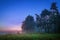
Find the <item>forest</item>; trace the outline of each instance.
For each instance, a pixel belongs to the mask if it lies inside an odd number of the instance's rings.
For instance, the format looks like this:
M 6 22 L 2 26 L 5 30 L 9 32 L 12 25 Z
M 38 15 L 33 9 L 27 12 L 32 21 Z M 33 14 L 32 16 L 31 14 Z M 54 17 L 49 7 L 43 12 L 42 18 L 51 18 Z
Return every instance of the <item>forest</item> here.
M 42 10 L 42 12 L 40 13 L 40 15 L 37 14 L 35 14 L 36 15 L 36 18 L 34 19 L 34 17 L 30 15 L 29 15 L 25 18 L 25 20 L 23 21 L 23 23 L 22 23 L 22 28 L 24 33 L 25 32 L 25 33 L 60 33 L 60 13 L 57 6 L 56 6 L 56 2 L 54 2 L 51 4 L 50 10 L 47 9 Z M 36 19 L 36 20 L 35 19 Z

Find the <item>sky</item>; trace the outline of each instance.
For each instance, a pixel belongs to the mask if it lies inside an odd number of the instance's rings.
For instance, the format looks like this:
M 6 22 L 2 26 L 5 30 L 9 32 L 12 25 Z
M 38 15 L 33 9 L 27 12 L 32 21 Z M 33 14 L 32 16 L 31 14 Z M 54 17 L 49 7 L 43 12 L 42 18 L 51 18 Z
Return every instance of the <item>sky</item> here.
M 21 28 L 22 23 L 28 15 L 32 15 L 35 19 L 35 14 L 40 14 L 42 10 L 46 9 L 50 10 L 51 4 L 54 0 L 0 0 L 0 30 L 12 30 L 10 29 L 19 30 L 17 29 Z M 56 4 L 57 2 L 58 9 L 60 12 L 59 8 L 60 10 L 60 0 L 55 0 Z

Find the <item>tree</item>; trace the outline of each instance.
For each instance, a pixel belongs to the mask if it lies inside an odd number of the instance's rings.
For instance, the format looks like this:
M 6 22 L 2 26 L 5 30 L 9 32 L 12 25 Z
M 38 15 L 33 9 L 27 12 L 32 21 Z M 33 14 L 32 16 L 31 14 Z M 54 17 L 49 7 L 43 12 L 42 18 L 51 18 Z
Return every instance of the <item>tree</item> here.
M 44 31 L 49 33 L 50 25 L 49 23 L 50 11 L 49 11 L 46 9 L 44 9 L 41 14 L 41 15 L 42 27 L 46 30 Z
M 41 28 L 42 30 L 41 25 L 41 18 L 38 14 L 34 14 L 36 15 L 36 26 L 38 29 L 37 28 L 38 32 L 41 32 Z
M 44 9 L 41 14 L 41 16 L 40 16 L 36 14 L 36 19 L 37 27 L 40 28 L 41 33 L 42 32 L 49 32 L 49 24 L 50 23 L 46 22 L 50 20 L 46 18 L 49 18 L 47 16 L 51 15 L 50 14 L 50 12 L 46 9 Z
M 36 17 L 36 23 L 37 27 L 40 27 L 41 26 L 40 22 L 41 24 L 40 20 L 41 22 L 40 17 L 40 16 L 36 14 L 35 13 Z
M 59 16 L 59 12 L 55 2 L 53 2 L 50 9 L 51 9 L 51 19 L 50 19 L 52 23 L 53 24 L 54 24 L 53 28 L 54 26 L 54 33 L 58 33 L 59 29 L 58 31 L 59 26 L 60 22 L 59 24 L 60 21 L 59 18 L 60 20 Z
M 22 25 L 22 27 L 23 31 L 28 32 L 33 32 L 35 27 L 35 25 L 34 18 L 32 16 L 28 15 Z

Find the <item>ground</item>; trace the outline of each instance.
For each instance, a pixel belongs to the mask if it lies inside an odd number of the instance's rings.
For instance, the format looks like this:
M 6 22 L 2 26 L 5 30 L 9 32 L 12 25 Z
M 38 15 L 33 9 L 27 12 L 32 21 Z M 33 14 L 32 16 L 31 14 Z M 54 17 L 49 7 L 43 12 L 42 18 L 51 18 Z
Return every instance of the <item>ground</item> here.
M 5 35 L 0 35 L 0 40 L 60 40 L 60 34 L 7 34 Z

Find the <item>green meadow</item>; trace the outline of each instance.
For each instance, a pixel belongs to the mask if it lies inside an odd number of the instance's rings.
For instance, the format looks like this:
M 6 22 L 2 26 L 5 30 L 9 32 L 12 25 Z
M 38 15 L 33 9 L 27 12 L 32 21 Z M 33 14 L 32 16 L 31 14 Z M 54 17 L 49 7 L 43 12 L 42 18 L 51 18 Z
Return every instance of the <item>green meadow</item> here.
M 0 35 L 0 40 L 60 40 L 60 34 L 7 34 L 5 35 Z

